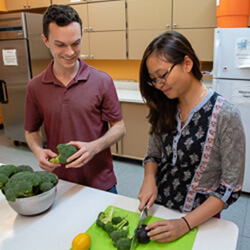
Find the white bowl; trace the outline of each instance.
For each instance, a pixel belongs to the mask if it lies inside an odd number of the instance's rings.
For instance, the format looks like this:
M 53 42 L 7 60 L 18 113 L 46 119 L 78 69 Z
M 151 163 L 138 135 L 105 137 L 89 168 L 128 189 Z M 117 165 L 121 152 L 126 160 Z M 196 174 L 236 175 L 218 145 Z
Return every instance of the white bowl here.
M 19 214 L 28 216 L 32 215 L 36 215 L 46 211 L 47 210 L 53 205 L 56 195 L 56 186 L 53 187 L 53 188 L 48 191 L 35 196 L 23 198 L 17 198 L 15 202 L 8 201 L 9 204 L 12 208 L 14 210 Z

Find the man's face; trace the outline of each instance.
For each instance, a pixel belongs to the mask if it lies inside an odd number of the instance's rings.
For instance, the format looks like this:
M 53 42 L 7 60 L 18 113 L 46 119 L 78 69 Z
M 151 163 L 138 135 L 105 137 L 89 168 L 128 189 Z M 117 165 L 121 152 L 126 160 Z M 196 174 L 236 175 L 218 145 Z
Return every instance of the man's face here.
M 59 67 L 65 69 L 69 69 L 74 67 L 78 58 L 80 54 L 81 46 L 81 33 L 80 24 L 76 22 L 73 22 L 66 26 L 62 27 L 53 22 L 49 24 L 48 40 L 43 34 L 42 37 L 46 45 L 49 49 L 54 59 L 54 66 Z

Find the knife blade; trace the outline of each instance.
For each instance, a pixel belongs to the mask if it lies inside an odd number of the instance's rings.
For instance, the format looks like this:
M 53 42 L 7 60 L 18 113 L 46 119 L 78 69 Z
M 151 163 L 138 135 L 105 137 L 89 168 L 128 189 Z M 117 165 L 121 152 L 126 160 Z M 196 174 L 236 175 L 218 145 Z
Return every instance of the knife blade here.
M 142 211 L 140 215 L 140 216 L 136 229 L 135 229 L 133 237 L 131 242 L 130 249 L 131 250 L 132 250 L 133 245 L 137 234 L 137 232 L 139 228 L 146 220 L 148 213 L 147 207 L 145 206 Z

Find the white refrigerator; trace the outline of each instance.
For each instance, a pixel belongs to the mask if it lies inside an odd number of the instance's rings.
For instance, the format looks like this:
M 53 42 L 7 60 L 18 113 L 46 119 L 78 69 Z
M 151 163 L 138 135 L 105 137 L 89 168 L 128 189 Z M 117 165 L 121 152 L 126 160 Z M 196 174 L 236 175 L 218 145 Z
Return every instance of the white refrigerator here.
M 250 193 L 250 28 L 215 28 L 214 45 L 214 53 L 213 76 L 213 87 L 215 91 L 223 96 L 238 107 L 240 111 L 246 136 L 246 156 L 245 173 L 243 185 L 243 191 Z

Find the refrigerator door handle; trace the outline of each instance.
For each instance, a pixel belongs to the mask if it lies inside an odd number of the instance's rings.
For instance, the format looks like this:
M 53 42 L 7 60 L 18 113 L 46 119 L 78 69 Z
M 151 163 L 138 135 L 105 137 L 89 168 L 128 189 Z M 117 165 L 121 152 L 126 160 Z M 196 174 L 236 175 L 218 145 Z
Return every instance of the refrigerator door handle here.
M 0 80 L 0 102 L 4 104 L 7 104 L 8 102 L 8 98 L 7 89 L 6 82 L 2 80 Z

